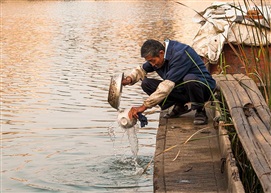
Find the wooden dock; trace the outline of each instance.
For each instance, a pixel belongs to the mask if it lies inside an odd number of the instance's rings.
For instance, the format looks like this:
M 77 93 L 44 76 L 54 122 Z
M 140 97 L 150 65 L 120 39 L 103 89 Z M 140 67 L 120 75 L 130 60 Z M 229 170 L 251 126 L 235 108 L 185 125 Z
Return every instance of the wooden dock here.
M 217 193 L 215 192 L 226 193 L 230 189 L 235 190 L 233 192 L 244 193 L 236 167 L 233 169 L 226 169 L 226 160 L 232 163 L 230 155 L 222 155 L 220 149 L 219 145 L 218 130 L 214 129 L 211 112 L 209 114 L 210 120 L 208 125 L 202 126 L 193 126 L 194 111 L 184 115 L 179 118 L 171 119 L 162 118 L 164 111 L 160 117 L 160 123 L 157 135 L 156 152 L 154 162 L 154 192 L 172 192 L 193 193 L 202 192 Z M 233 181 L 231 187 L 228 187 L 228 180 Z M 230 179 L 226 178 L 229 171 L 231 174 Z M 224 148 L 229 148 L 228 146 Z
M 245 193 L 244 188 L 240 180 L 238 170 L 235 164 L 235 159 L 231 151 L 230 142 L 227 135 L 227 131 L 221 126 L 216 124 L 213 120 L 215 116 L 213 112 L 217 112 L 217 107 L 209 106 L 208 110 L 209 124 L 204 126 L 197 126 L 193 125 L 194 112 L 183 115 L 179 118 L 171 119 L 162 118 L 163 114 L 168 112 L 163 111 L 160 116 L 160 122 L 157 137 L 156 149 L 154 163 L 154 192 L 180 192 L 184 193 L 193 192 L 208 192 L 212 193 L 217 192 L 222 193 L 226 192 L 241 193 Z M 252 80 L 243 75 L 218 75 L 214 77 L 217 81 L 220 91 L 224 96 L 237 133 L 248 157 L 262 185 L 264 192 L 268 193 L 271 192 L 271 169 L 270 165 L 271 155 L 270 112 L 261 94 Z

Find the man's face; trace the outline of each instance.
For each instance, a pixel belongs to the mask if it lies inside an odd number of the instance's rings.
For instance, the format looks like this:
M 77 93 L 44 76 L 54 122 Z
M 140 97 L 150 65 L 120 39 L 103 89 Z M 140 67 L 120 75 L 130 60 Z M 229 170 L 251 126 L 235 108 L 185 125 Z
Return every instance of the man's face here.
M 145 60 L 149 62 L 153 67 L 160 68 L 163 66 L 164 62 L 164 52 L 165 51 L 161 50 L 160 49 L 159 56 L 155 56 L 155 57 L 149 55 L 145 57 Z

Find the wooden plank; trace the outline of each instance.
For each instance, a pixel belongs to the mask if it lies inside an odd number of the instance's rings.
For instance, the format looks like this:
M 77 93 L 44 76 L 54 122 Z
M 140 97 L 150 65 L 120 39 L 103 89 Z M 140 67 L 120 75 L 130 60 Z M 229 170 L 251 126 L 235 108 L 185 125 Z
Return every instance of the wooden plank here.
M 250 125 L 252 129 L 252 132 L 256 139 L 259 147 L 268 163 L 271 167 L 271 135 L 267 134 L 264 132 L 262 131 L 266 131 L 262 128 L 265 128 L 265 125 L 260 121 L 258 117 L 254 111 L 251 111 L 252 115 L 248 117 L 247 118 Z
M 255 103 L 259 103 L 256 99 L 255 95 L 252 99 L 247 92 L 248 91 L 253 93 L 253 94 L 257 93 L 257 95 L 261 96 L 261 94 L 256 92 L 260 91 L 257 89 L 259 88 L 252 87 L 253 90 L 249 87 L 243 85 L 236 81 L 232 81 L 231 83 L 235 85 L 235 90 L 240 100 L 245 114 L 248 120 L 248 122 L 250 126 L 251 131 L 253 134 L 258 144 L 258 145 L 269 165 L 271 165 L 271 136 L 267 128 L 263 122 L 262 121 L 262 117 L 261 119 L 262 114 L 258 115 L 257 110 L 254 106 Z M 262 105 L 257 107 L 259 108 L 257 109 L 262 109 Z M 249 82 L 253 82 L 250 78 Z M 257 97 L 259 99 L 260 101 L 260 97 Z M 236 77 L 235 75 L 232 76 Z
M 221 91 L 226 101 L 237 133 L 245 151 L 260 181 L 265 192 L 271 192 L 271 170 L 270 157 L 271 153 L 270 140 L 270 133 L 265 134 L 267 130 L 264 123 L 261 124 L 261 119 L 258 117 L 253 104 L 257 102 L 253 93 L 248 94 L 247 90 L 243 87 L 230 75 L 224 76 L 220 75 L 218 76 L 214 76 Z M 253 95 L 254 99 L 252 101 L 251 98 Z M 253 88 L 255 90 L 259 89 Z
M 242 74 L 235 74 L 237 75 L 233 75 L 236 80 L 238 80 L 242 87 L 245 89 L 253 104 L 256 109 L 256 112 L 261 116 L 259 116 L 262 121 L 266 127 L 270 134 L 271 134 L 271 113 L 266 102 L 258 88 L 254 81 L 252 80 L 248 77 Z

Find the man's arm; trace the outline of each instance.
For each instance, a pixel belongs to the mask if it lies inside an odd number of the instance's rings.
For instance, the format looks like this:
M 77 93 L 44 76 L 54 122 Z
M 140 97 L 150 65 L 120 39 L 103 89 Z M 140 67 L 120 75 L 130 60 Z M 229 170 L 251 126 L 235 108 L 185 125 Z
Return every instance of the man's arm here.
M 169 80 L 163 80 L 158 86 L 155 92 L 150 95 L 144 102 L 143 104 L 148 108 L 154 107 L 167 97 L 173 89 L 175 85 L 175 83 Z
M 129 118 L 131 119 L 132 117 L 138 119 L 138 113 L 142 113 L 143 112 L 147 109 L 155 106 L 158 104 L 168 96 L 173 89 L 175 85 L 175 83 L 169 80 L 165 80 L 159 84 L 155 92 L 150 95 L 144 102 L 143 105 L 142 105 L 138 107 L 132 107 L 129 112 Z
M 122 84 L 125 85 L 132 85 L 139 81 L 141 78 L 141 80 L 145 77 L 147 73 L 146 72 L 142 67 L 143 66 L 138 66 L 137 68 L 133 69 L 131 73 L 122 80 Z

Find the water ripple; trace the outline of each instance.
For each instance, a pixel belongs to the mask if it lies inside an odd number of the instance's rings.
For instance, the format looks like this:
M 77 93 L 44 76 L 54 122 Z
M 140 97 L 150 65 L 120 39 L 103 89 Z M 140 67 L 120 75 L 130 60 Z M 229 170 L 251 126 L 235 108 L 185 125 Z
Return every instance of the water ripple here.
M 112 75 L 122 72 L 128 73 L 135 67 L 145 61 L 140 57 L 140 47 L 146 39 L 153 38 L 163 41 L 166 37 L 190 43 L 196 32 L 195 27 L 191 23 L 191 19 L 194 13 L 181 7 L 170 1 L 30 1 L 23 0 L 19 1 L 5 0 L 1 4 L 2 37 L 1 45 L 2 51 L 1 60 L 1 130 L 3 177 L 3 192 L 80 192 L 84 191 L 103 192 L 152 192 L 152 171 L 151 166 L 143 176 L 137 173 L 150 161 L 154 151 L 158 114 L 148 115 L 149 125 L 138 130 L 138 155 L 137 166 L 132 155 L 129 141 L 125 132 L 119 128 L 116 122 L 117 111 L 110 106 L 107 101 L 109 83 Z M 141 105 L 146 96 L 138 83 L 131 87 L 123 87 L 120 108 L 126 109 L 134 105 Z M 203 4 L 183 0 L 195 9 Z M 114 141 L 110 134 L 109 127 L 114 134 Z

